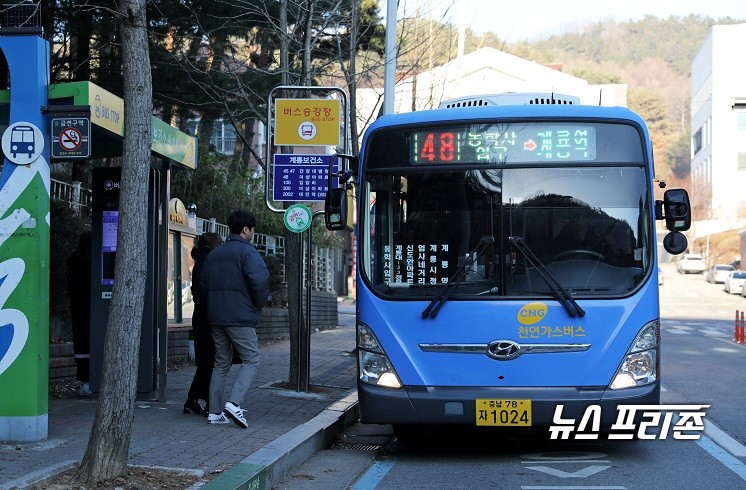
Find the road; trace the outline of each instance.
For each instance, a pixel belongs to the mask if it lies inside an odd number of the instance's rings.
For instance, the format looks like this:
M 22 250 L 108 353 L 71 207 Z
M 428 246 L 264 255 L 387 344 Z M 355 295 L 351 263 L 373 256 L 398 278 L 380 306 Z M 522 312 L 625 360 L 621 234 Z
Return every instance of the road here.
M 577 489 L 724 488 L 746 488 L 746 418 L 742 415 L 746 402 L 746 346 L 732 342 L 736 311 L 746 311 L 746 298 L 725 293 L 722 286 L 707 283 L 702 275 L 679 275 L 671 264 L 664 264 L 665 281 L 661 288 L 662 404 L 706 404 L 705 431 L 699 440 L 676 440 L 671 437 L 661 440 L 611 441 L 605 439 L 556 441 L 538 433 L 430 430 L 418 445 L 401 445 L 394 436 L 390 426 L 357 424 L 348 429 L 333 447 L 317 454 L 274 487 L 278 490 L 317 488 L 385 489 L 418 488 L 458 489 L 463 488 Z

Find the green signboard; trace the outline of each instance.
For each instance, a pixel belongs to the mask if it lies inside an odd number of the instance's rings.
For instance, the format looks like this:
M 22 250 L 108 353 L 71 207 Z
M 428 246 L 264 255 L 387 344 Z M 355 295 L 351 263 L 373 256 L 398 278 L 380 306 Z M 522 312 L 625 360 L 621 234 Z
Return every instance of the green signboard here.
M 88 105 L 91 109 L 91 125 L 95 128 L 103 129 L 121 138 L 124 134 L 124 102 L 121 98 L 90 82 L 72 82 L 50 86 L 49 92 L 50 104 L 54 101 L 63 101 L 67 104 L 82 106 Z M 152 129 L 151 148 L 153 153 L 165 157 L 186 168 L 195 169 L 197 165 L 197 139 L 186 134 L 156 117 L 152 117 Z
M 284 214 L 284 224 L 291 232 L 300 233 L 306 231 L 311 226 L 312 220 L 312 214 L 310 209 L 304 205 L 300 204 L 294 204 L 287 208 Z

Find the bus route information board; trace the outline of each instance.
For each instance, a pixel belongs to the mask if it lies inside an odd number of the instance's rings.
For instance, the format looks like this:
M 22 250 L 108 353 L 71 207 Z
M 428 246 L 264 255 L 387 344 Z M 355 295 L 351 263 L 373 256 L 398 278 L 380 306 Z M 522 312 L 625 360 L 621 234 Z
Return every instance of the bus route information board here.
M 274 154 L 273 199 L 277 201 L 324 201 L 328 187 L 328 173 L 329 165 L 333 157 L 332 155 L 312 154 Z M 332 180 L 332 186 L 337 186 L 338 177 L 334 176 Z M 335 161 L 334 172 L 338 170 L 338 162 Z

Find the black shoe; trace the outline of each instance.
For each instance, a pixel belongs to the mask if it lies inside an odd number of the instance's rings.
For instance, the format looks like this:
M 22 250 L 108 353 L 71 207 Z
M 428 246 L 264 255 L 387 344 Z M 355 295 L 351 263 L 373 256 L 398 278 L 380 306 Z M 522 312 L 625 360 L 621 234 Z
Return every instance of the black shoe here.
M 193 413 L 207 417 L 208 413 L 199 403 L 198 400 L 188 400 L 184 405 L 183 413 L 187 414 L 191 411 Z

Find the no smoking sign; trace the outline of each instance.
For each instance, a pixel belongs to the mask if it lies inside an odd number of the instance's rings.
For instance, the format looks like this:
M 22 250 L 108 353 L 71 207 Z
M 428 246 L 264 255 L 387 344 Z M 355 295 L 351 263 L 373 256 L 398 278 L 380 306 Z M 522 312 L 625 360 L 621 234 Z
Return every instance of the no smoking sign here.
M 61 148 L 65 151 L 73 151 L 79 149 L 82 143 L 82 135 L 80 131 L 75 128 L 64 128 L 59 137 L 59 144 Z
M 64 118 L 56 118 L 52 119 L 52 146 L 51 157 L 57 159 L 84 159 L 90 157 L 90 119 L 86 117 L 68 117 Z

